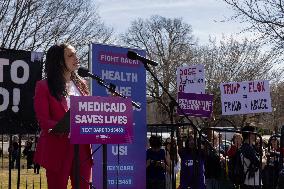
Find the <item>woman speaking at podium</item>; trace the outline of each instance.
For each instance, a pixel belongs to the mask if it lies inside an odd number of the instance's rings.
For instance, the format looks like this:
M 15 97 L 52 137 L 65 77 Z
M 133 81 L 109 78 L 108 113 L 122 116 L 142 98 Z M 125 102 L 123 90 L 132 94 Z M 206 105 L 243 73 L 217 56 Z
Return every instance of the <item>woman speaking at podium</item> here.
M 65 189 L 67 188 L 69 176 L 71 177 L 71 183 L 74 189 L 74 145 L 70 144 L 70 140 L 68 134 L 55 134 L 49 133 L 49 130 L 54 128 L 57 123 L 62 119 L 70 107 L 70 95 L 74 96 L 89 95 L 89 91 L 87 85 L 80 79 L 78 77 L 74 71 L 78 69 L 79 63 L 74 46 L 65 44 L 51 46 L 47 52 L 45 68 L 46 78 L 43 80 L 37 82 L 35 91 L 34 104 L 36 116 L 41 130 L 39 141 L 36 150 L 34 161 L 42 166 L 46 169 L 46 174 L 48 186 L 48 189 Z M 80 170 L 80 189 L 89 189 L 89 184 L 92 164 L 91 151 L 90 145 L 85 144 L 79 146 Z

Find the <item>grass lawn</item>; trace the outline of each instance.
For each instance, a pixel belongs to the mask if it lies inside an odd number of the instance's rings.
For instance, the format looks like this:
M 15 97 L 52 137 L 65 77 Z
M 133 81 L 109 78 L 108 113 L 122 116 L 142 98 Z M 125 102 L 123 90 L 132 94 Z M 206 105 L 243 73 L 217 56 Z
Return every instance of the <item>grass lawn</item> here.
M 21 169 L 20 186 L 21 189 L 26 189 L 24 188 L 33 189 L 47 189 L 47 184 L 45 172 L 45 169 L 41 168 L 40 170 L 40 174 L 34 174 L 34 173 L 33 169 Z M 8 189 L 9 175 L 9 170 L 5 169 L 5 170 L 2 169 L 0 173 L 0 189 Z M 16 189 L 17 187 L 17 180 L 18 170 L 12 170 L 11 179 L 11 183 L 12 189 Z M 69 189 L 71 189 L 71 184 L 69 179 L 68 188 Z M 40 186 L 41 184 L 41 188 Z
M 25 188 L 32 189 L 47 189 L 47 183 L 46 178 L 45 169 L 41 167 L 40 170 L 40 174 L 35 174 L 33 169 L 26 169 L 26 160 L 25 158 L 21 158 L 21 166 L 22 168 L 20 172 L 20 189 L 27 189 Z M 0 161 L 0 189 L 8 189 L 9 178 L 8 159 L 9 158 L 1 158 Z M 16 189 L 17 187 L 18 170 L 16 169 L 12 169 L 11 172 L 11 183 L 12 189 Z M 71 183 L 69 179 L 68 188 L 69 189 L 71 189 Z
M 40 172 L 40 174 L 35 174 L 33 169 L 26 169 L 26 159 L 22 158 L 21 161 L 21 166 L 22 168 L 20 174 L 21 174 L 20 179 L 20 189 L 27 189 L 25 188 L 32 189 L 47 189 L 47 184 L 45 171 L 46 170 L 41 167 Z M 0 189 L 8 189 L 9 176 L 8 163 L 8 158 L 0 158 Z M 17 187 L 17 183 L 18 171 L 17 169 L 13 169 L 11 173 L 11 183 L 12 189 L 16 189 Z M 180 179 L 178 173 L 176 180 L 176 185 L 178 188 Z M 69 189 L 71 189 L 71 183 L 69 179 L 68 188 Z
M 30 170 L 25 169 L 21 169 L 20 184 L 20 188 L 23 189 L 21 188 L 25 189 L 27 184 L 27 188 L 30 189 L 34 188 L 32 187 L 39 189 L 40 187 L 40 181 L 41 183 L 41 188 L 43 189 L 47 189 L 47 187 L 45 175 L 45 170 L 43 169 L 40 170 L 40 174 L 34 174 L 33 169 L 28 169 Z M 7 169 L 2 169 L 0 173 L 0 188 L 3 189 L 8 189 L 9 175 L 9 170 Z M 12 169 L 11 179 L 11 183 L 12 189 L 17 188 L 17 182 L 18 174 L 18 170 L 14 169 L 13 171 Z

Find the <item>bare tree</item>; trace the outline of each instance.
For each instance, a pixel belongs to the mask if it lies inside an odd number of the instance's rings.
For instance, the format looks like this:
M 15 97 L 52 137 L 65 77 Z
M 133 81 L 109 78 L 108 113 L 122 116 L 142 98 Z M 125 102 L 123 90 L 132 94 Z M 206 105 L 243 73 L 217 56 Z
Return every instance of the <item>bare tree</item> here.
M 281 127 L 284 123 L 284 115 L 283 117 L 284 111 L 284 105 L 283 107 L 284 99 L 284 84 L 283 80 L 279 80 L 274 82 L 270 85 L 271 92 L 272 106 L 272 112 L 270 113 L 260 114 L 258 118 L 261 126 L 277 133 L 279 132 Z
M 156 67 L 151 67 L 152 70 L 167 90 L 175 96 L 176 90 L 176 68 L 182 64 L 189 61 L 192 56 L 192 46 L 194 42 L 191 26 L 183 22 L 181 18 L 176 18 L 172 19 L 159 16 L 153 16 L 149 19 L 138 19 L 132 22 L 131 26 L 126 33 L 122 35 L 122 40 L 128 45 L 137 48 L 145 49 L 147 54 L 148 58 L 158 61 L 160 64 Z M 169 98 L 153 79 L 150 75 L 147 78 L 147 89 L 150 99 L 149 103 L 156 102 L 160 108 L 160 114 L 164 115 L 162 122 L 167 121 L 170 111 L 168 106 Z
M 271 90 L 272 100 L 273 111 L 272 113 L 267 115 L 263 121 L 265 125 L 266 126 L 271 128 L 269 129 L 276 131 L 274 132 L 278 132 L 280 128 L 284 123 L 284 100 L 284 84 L 283 80 L 279 82 L 275 82 L 272 86 Z
M 275 0 L 223 0 L 232 7 L 236 14 L 231 18 L 236 19 L 240 19 L 241 22 L 247 22 L 251 24 L 245 29 L 251 31 L 255 31 L 260 34 L 260 38 L 265 42 L 275 45 L 275 47 L 283 50 L 284 46 L 284 5 L 282 0 L 277 1 Z
M 205 65 L 206 91 L 209 94 L 214 94 L 214 114 L 213 118 L 216 119 L 222 118 L 221 109 L 221 102 L 219 84 L 226 82 L 236 82 L 256 80 L 265 80 L 263 79 L 274 81 L 277 76 L 279 81 L 281 72 L 273 69 L 274 64 L 277 62 L 278 55 L 271 51 L 263 52 L 261 44 L 257 42 L 251 42 L 246 39 L 241 42 L 236 41 L 232 38 L 227 39 L 223 38 L 218 44 L 215 40 L 209 40 L 209 44 L 206 46 L 200 47 L 199 52 L 191 61 L 192 64 L 199 63 Z M 259 114 L 254 115 L 232 116 L 225 116 L 235 122 L 237 126 L 244 125 L 248 118 L 252 119 L 259 116 Z
M 93 41 L 105 43 L 110 40 L 112 33 L 112 29 L 106 27 L 97 14 L 95 5 L 93 4 L 91 0 L 64 0 L 60 1 L 56 0 L 1 0 L 0 9 L 0 43 L 2 48 L 32 50 L 44 51 L 51 45 L 57 42 L 65 42 L 70 43 L 77 47 L 78 50 L 82 57 L 86 58 L 88 46 L 91 41 Z

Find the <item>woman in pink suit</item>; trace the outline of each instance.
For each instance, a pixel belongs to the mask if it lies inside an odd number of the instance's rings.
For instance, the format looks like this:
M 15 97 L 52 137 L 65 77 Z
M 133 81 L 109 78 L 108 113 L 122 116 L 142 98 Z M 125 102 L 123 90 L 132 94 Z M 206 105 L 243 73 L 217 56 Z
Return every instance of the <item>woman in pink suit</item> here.
M 69 136 L 64 134 L 60 135 L 48 133 L 50 129 L 54 128 L 58 121 L 61 120 L 70 107 L 70 96 L 89 95 L 89 90 L 83 81 L 78 77 L 74 71 L 78 69 L 79 63 L 75 49 L 70 45 L 62 44 L 52 46 L 47 52 L 45 65 L 46 79 L 37 82 L 35 91 L 34 104 L 36 115 L 41 131 L 39 140 L 35 154 L 34 161 L 44 167 L 46 170 L 48 189 L 66 189 L 67 187 L 69 175 L 71 178 L 71 183 L 74 187 L 74 159 L 74 145 L 70 144 Z M 80 163 L 80 189 L 89 189 L 89 184 L 92 164 L 91 151 L 90 145 L 80 145 L 79 149 Z

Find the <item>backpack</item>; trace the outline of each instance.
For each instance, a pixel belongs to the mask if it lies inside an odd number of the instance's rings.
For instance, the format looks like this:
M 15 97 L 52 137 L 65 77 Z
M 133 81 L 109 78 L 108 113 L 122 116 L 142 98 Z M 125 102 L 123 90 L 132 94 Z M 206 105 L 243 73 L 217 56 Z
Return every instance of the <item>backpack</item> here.
M 241 151 L 239 148 L 234 155 L 229 159 L 228 168 L 228 175 L 231 182 L 237 185 L 241 185 L 244 184 L 246 177 L 246 173 L 244 171 L 244 166 L 242 162 L 242 157 Z

